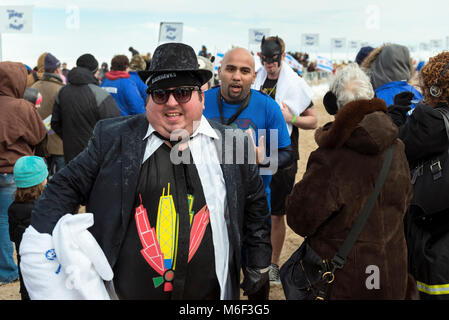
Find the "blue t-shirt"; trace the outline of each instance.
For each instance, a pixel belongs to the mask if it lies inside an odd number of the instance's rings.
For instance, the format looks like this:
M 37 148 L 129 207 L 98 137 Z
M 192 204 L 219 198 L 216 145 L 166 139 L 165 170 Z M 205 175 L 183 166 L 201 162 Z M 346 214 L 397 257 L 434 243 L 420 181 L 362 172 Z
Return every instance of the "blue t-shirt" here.
M 270 135 L 269 130 L 274 129 L 278 129 L 278 148 L 284 148 L 289 146 L 291 142 L 285 120 L 278 104 L 271 97 L 264 93 L 251 89 L 251 99 L 248 105 L 231 125 L 232 126 L 244 130 L 253 129 L 255 135 L 254 139 L 257 146 L 259 139 L 259 130 L 266 130 L 265 136 L 267 155 L 269 157 L 270 143 Z M 216 87 L 205 92 L 205 108 L 203 115 L 208 119 L 221 123 L 220 112 L 218 106 L 217 94 L 220 87 Z M 240 106 L 240 104 L 229 104 L 222 99 L 223 118 L 226 121 L 234 115 Z M 270 185 L 272 177 L 271 175 L 262 175 L 263 180 L 269 206 L 271 195 Z

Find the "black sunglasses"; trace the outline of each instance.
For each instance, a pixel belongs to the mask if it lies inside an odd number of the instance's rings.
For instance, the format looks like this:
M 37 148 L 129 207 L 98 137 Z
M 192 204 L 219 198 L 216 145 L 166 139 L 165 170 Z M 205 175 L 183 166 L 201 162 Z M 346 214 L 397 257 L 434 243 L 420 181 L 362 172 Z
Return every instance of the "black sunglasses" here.
M 197 87 L 179 87 L 171 90 L 167 89 L 161 89 L 149 90 L 149 94 L 150 93 L 153 100 L 156 104 L 165 104 L 168 100 L 171 93 L 173 96 L 178 103 L 186 103 L 190 101 L 193 91 L 201 91 L 201 89 Z

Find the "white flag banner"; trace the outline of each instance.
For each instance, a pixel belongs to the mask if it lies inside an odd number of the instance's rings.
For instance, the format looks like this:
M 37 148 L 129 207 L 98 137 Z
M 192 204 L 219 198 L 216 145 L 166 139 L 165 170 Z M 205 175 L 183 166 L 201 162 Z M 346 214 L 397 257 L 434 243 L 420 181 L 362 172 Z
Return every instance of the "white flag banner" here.
M 266 37 L 269 35 L 270 31 L 270 29 L 249 29 L 249 44 L 260 45 L 263 37 L 265 36 Z
M 33 27 L 33 6 L 0 6 L 0 33 L 32 33 Z
M 331 60 L 327 58 L 322 56 L 318 56 L 317 59 L 317 67 L 320 71 L 321 70 L 329 72 L 333 72 L 333 65 Z
M 434 40 L 430 40 L 430 47 L 433 48 L 437 49 L 442 48 L 442 40 L 436 39 Z
M 344 38 L 332 38 L 331 41 L 331 47 L 334 49 L 342 49 L 346 47 L 346 39 Z
M 426 43 L 423 42 L 419 44 L 419 46 L 420 50 L 427 51 L 429 49 L 429 45 Z
M 303 65 L 298 62 L 294 57 L 287 53 L 286 53 L 283 61 L 289 65 L 291 67 L 299 71 L 297 72 L 302 75 L 303 71 Z
M 315 47 L 319 46 L 319 34 L 302 34 L 302 45 L 307 47 L 311 47 L 315 46 Z
M 351 49 L 357 49 L 359 47 L 359 43 L 358 41 L 350 40 L 352 41 L 348 41 L 348 47 Z
M 162 22 L 160 23 L 159 36 L 159 43 L 172 42 L 182 42 L 183 30 L 183 23 L 177 23 Z

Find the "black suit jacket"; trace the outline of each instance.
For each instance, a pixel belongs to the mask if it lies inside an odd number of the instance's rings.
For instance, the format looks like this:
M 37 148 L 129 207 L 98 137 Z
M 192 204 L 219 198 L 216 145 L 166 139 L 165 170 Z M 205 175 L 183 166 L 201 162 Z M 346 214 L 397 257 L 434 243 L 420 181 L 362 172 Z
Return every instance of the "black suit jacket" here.
M 67 213 L 77 212 L 79 205 L 86 205 L 86 211 L 94 214 L 94 225 L 89 229 L 103 250 L 113 269 L 132 214 L 138 180 L 146 143 L 143 139 L 148 129 L 148 122 L 144 114 L 101 120 L 95 127 L 93 136 L 89 142 L 88 147 L 52 178 L 36 205 L 32 215 L 31 224 L 38 232 L 51 234 L 54 227 L 60 218 Z M 268 206 L 262 180 L 257 165 L 248 163 L 248 153 L 245 151 L 244 164 L 221 164 L 227 195 L 227 210 L 225 216 L 230 246 L 229 259 L 229 268 L 233 299 L 239 299 L 239 291 L 241 260 L 241 247 L 245 246 L 247 266 L 264 267 L 270 265 L 271 257 L 270 228 Z M 218 130 L 222 137 L 216 144 L 218 150 L 227 150 L 232 141 L 225 139 L 225 130 L 234 130 L 233 134 L 238 137 L 247 135 L 238 129 L 231 129 L 215 122 L 209 121 L 214 129 Z M 245 147 L 249 146 L 245 139 Z M 233 148 L 234 156 L 237 148 Z

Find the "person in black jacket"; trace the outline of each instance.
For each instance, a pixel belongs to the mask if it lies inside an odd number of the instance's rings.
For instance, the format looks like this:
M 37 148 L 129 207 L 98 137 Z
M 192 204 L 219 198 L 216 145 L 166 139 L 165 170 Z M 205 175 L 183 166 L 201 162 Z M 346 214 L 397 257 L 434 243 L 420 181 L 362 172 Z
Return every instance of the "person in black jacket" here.
M 120 111 L 114 99 L 104 90 L 98 86 L 98 81 L 94 76 L 98 68 L 98 63 L 94 56 L 90 54 L 84 54 L 78 58 L 76 63 L 77 67 L 71 70 L 68 75 L 68 85 L 59 91 L 53 109 L 51 124 L 52 129 L 64 140 L 64 158 L 66 164 L 81 152 L 87 145 L 89 139 L 92 135 L 94 126 L 99 120 L 114 117 L 120 116 Z
M 449 52 L 443 52 L 430 59 L 427 65 L 421 70 L 420 77 L 421 87 L 423 91 L 424 101 L 417 104 L 410 116 L 407 116 L 413 97 L 413 93 L 403 92 L 394 97 L 394 104 L 389 107 L 389 113 L 394 122 L 399 128 L 399 137 L 405 143 L 405 152 L 410 165 L 412 181 L 415 185 L 414 198 L 410 204 L 405 219 L 405 228 L 409 258 L 409 265 L 410 273 L 416 278 L 421 299 L 449 299 L 449 248 L 449 197 L 445 194 L 441 194 L 440 189 L 448 191 L 449 185 L 449 172 L 445 172 L 444 163 L 437 160 L 448 161 L 447 155 L 449 142 L 443 117 L 439 110 L 444 109 L 449 110 L 448 104 L 449 98 Z M 431 181 L 428 186 L 418 188 L 418 183 L 422 186 L 424 175 L 432 169 L 435 176 L 439 168 L 443 168 L 441 180 L 437 181 L 431 177 L 426 181 Z
M 20 260 L 19 249 L 23 234 L 25 230 L 30 224 L 32 211 L 34 207 L 35 200 L 39 198 L 43 191 L 47 181 L 48 172 L 46 163 L 42 158 L 35 156 L 25 156 L 18 159 L 14 167 L 13 173 L 17 188 L 14 202 L 8 207 L 8 216 L 10 239 L 14 242 L 17 255 L 19 275 L 20 279 L 20 292 L 22 300 L 29 300 L 29 296 L 24 284 L 20 268 Z
M 47 238 L 47 234 L 51 235 L 60 218 L 69 213 L 75 213 L 79 204 L 86 204 L 86 212 L 94 214 L 94 225 L 88 229 L 98 243 L 114 272 L 113 289 L 119 299 L 170 299 L 175 300 L 240 299 L 240 286 L 247 295 L 257 292 L 267 283 L 271 254 L 270 232 L 268 204 L 250 136 L 241 130 L 207 120 L 203 115 L 205 97 L 200 88 L 212 77 L 212 72 L 198 68 L 198 60 L 192 47 L 181 43 L 165 43 L 156 48 L 150 70 L 138 73 L 149 85 L 146 113 L 98 121 L 88 146 L 50 181 L 32 213 L 30 232 L 35 231 L 36 238 L 24 237 L 22 244 L 23 248 L 32 241 L 34 246 L 45 245 L 38 238 Z M 29 263 L 30 270 L 39 263 L 31 254 L 23 253 L 21 263 Z M 35 297 L 32 283 L 34 274 L 27 274 L 24 268 L 23 275 L 31 296 Z M 242 246 L 246 249 L 246 267 L 244 271 L 244 282 L 240 281 Z M 65 272 L 69 266 L 62 265 L 61 272 Z M 47 283 L 52 288 L 58 283 Z M 179 141 L 180 136 L 186 140 Z

